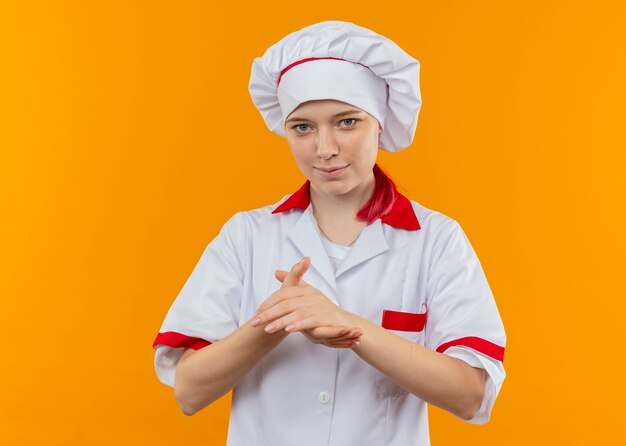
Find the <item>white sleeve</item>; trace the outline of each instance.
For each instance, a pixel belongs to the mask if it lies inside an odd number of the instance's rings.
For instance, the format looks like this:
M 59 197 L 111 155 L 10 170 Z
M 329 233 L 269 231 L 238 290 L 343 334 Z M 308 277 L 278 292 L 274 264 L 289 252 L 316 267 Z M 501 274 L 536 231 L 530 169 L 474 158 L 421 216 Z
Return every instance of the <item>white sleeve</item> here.
M 428 292 L 428 314 L 425 331 L 425 344 L 428 348 L 461 360 L 474 367 L 486 370 L 485 393 L 481 407 L 477 415 L 468 422 L 475 424 L 483 424 L 488 421 L 494 403 L 505 377 L 505 371 L 502 364 L 506 339 L 504 328 L 491 291 L 479 261 L 467 237 L 457 222 L 451 219 L 441 230 L 433 247 L 427 288 Z
M 223 227 L 218 236 L 209 243 L 190 276 L 168 311 L 153 345 L 156 350 L 154 362 L 157 375 L 160 381 L 173 388 L 176 366 L 185 348 L 201 349 L 228 335 L 238 328 L 239 315 L 243 285 L 243 266 L 245 262 L 245 222 L 242 214 L 238 212 Z

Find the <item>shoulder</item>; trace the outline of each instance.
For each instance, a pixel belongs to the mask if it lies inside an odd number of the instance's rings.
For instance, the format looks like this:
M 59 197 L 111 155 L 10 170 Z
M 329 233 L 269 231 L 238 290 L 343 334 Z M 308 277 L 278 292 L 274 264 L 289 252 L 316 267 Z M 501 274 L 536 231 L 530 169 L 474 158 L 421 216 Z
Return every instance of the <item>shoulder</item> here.
M 423 243 L 422 248 L 427 252 L 431 253 L 433 259 L 437 258 L 444 253 L 459 253 L 467 251 L 470 243 L 459 222 L 450 216 L 443 213 L 426 207 L 414 200 L 409 200 L 420 225 L 420 230 L 416 231 L 414 236 Z
M 448 256 L 453 257 L 457 260 L 463 259 L 474 252 L 470 242 L 465 232 L 457 220 L 440 212 L 430 209 L 412 200 L 410 200 L 418 221 L 420 222 L 421 230 L 416 232 L 423 232 L 424 246 L 431 254 L 433 260 Z
M 253 209 L 240 211 L 232 215 L 222 226 L 218 234 L 209 244 L 206 250 L 217 249 L 222 250 L 219 252 L 230 252 L 235 253 L 239 258 L 248 255 L 250 247 L 257 241 L 265 236 L 268 230 L 272 231 L 276 226 L 278 220 L 278 216 L 272 212 L 278 204 L 272 204 Z
M 408 199 L 418 220 L 421 229 L 417 232 L 422 232 L 426 235 L 443 234 L 448 234 L 460 230 L 460 224 L 453 218 L 443 213 L 426 207 L 414 200 Z

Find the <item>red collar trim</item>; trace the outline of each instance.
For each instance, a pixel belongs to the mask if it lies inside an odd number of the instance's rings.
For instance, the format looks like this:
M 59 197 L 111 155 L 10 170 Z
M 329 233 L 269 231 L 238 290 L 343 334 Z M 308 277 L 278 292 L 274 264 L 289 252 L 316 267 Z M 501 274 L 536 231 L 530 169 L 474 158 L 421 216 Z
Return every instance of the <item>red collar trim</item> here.
M 381 222 L 400 229 L 413 230 L 419 230 L 421 227 L 409 199 L 399 193 L 394 204 L 389 213 L 381 218 Z M 283 212 L 296 208 L 305 210 L 310 204 L 309 188 L 310 182 L 308 179 L 301 187 L 286 200 L 272 211 L 272 215 Z

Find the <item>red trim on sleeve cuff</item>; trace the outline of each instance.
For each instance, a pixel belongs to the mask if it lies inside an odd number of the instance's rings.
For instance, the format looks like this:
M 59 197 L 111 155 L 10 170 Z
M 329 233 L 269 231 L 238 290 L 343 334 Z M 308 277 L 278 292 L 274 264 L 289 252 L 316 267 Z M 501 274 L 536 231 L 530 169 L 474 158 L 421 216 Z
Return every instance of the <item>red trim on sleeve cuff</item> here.
M 203 339 L 188 336 L 177 332 L 170 331 L 158 334 L 153 344 L 153 349 L 158 345 L 164 345 L 175 348 L 190 348 L 197 350 L 211 344 L 211 343 Z
M 442 353 L 449 348 L 455 346 L 463 346 L 471 348 L 492 358 L 503 362 L 505 348 L 481 338 L 475 337 L 463 337 L 443 344 L 436 348 L 436 352 Z

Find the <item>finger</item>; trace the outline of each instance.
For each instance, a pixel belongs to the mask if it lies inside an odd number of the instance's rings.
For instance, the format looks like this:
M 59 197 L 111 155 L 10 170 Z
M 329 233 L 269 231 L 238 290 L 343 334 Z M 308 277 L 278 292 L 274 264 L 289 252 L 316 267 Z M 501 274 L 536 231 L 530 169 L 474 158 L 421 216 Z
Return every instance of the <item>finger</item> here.
M 311 334 L 311 330 L 304 330 L 300 332 L 315 345 L 323 344 L 330 347 L 347 347 L 350 343 L 354 344 L 360 342 L 361 338 L 360 336 L 348 338 L 324 339 L 318 338 Z
M 302 308 L 309 306 L 309 302 L 301 302 L 295 299 L 290 299 L 279 303 L 264 311 L 258 314 L 255 319 L 251 322 L 251 326 L 258 326 L 265 325 L 265 330 L 269 333 L 281 330 L 292 323 L 305 317 L 309 314 L 306 308 Z
M 287 275 L 282 282 L 282 287 L 293 286 L 298 285 L 303 276 L 309 268 L 310 264 L 310 257 L 307 256 L 293 266 Z
M 284 330 L 289 333 L 299 331 L 295 327 L 303 321 L 311 317 L 311 306 L 305 305 L 306 308 L 295 308 L 290 305 L 290 301 L 286 303 L 282 303 L 276 306 L 277 311 L 282 309 L 282 307 L 289 307 L 289 310 L 284 311 L 284 315 L 276 317 L 265 327 L 265 332 L 272 333 Z M 271 309 L 266 312 L 267 313 L 275 310 Z
M 304 257 L 301 261 L 294 265 L 293 265 L 291 269 L 286 275 L 282 281 L 282 287 L 292 286 L 299 285 L 299 283 L 302 279 L 302 277 L 308 269 L 310 265 L 310 257 Z
M 353 327 L 353 329 L 352 327 L 347 335 L 346 333 L 346 338 L 347 336 L 354 337 L 360 337 L 364 335 L 365 331 L 362 329 L 358 327 Z
M 307 286 L 302 286 L 299 285 L 295 286 L 281 288 L 275 292 L 262 303 L 257 309 L 256 316 L 265 311 L 278 304 L 283 301 L 294 298 L 298 298 L 306 295 L 311 293 L 311 287 Z
M 281 282 L 283 282 L 287 276 L 289 272 L 288 271 L 280 270 L 276 270 L 275 273 L 275 278 Z M 308 285 L 308 283 L 301 278 L 299 282 L 299 285 Z
M 348 336 L 350 332 L 350 328 L 342 326 L 325 326 L 321 327 L 316 327 L 312 329 L 307 330 L 315 337 L 325 341 L 326 340 L 341 338 Z
M 360 340 L 363 335 L 363 331 L 354 332 L 353 330 L 344 331 L 340 334 L 336 336 L 332 329 L 333 327 L 319 327 L 312 330 L 303 330 L 302 333 L 310 333 L 310 336 L 316 340 L 322 343 L 328 343 L 349 341 Z
M 325 337 L 316 335 L 316 329 L 312 330 L 301 330 L 301 333 L 314 343 L 318 344 L 329 341 L 335 341 L 346 340 L 346 334 L 349 333 L 349 329 L 346 327 L 330 327 L 334 329 L 332 334 L 337 334 L 337 336 L 331 336 Z M 324 328 L 329 328 L 328 326 Z
M 302 334 L 314 344 L 321 344 L 323 341 L 313 336 L 310 332 L 305 330 L 306 331 L 301 331 Z
M 348 342 L 332 343 L 323 343 L 323 346 L 324 345 L 331 348 L 352 348 L 356 347 L 360 345 L 360 341 L 346 341 Z
M 276 321 L 276 329 L 284 329 L 288 332 L 293 332 L 324 327 L 326 329 L 332 331 L 333 323 L 336 323 L 334 315 L 331 311 L 320 311 L 313 308 L 305 308 L 301 311 L 297 311 Z
M 325 339 L 315 338 L 314 336 L 315 341 L 319 343 L 328 344 L 332 344 L 349 342 L 360 341 L 362 337 L 337 338 L 329 339 Z
M 266 331 L 272 332 L 281 330 L 293 323 L 293 322 L 319 315 L 324 318 L 324 322 L 317 325 L 329 325 L 331 320 L 328 315 L 333 313 L 328 308 L 327 302 L 320 302 L 319 295 L 316 290 L 308 286 L 294 286 L 280 289 L 264 303 L 261 306 L 251 322 L 252 327 L 271 323 L 271 326 L 266 327 Z
M 348 339 L 344 341 L 330 342 L 322 342 L 322 344 L 328 347 L 354 347 L 355 345 L 359 345 L 361 342 L 361 338 L 356 338 L 358 339 Z
M 356 327 L 351 328 L 349 327 L 342 327 L 327 326 L 323 327 L 317 327 L 311 330 L 310 331 L 312 335 L 323 340 L 330 340 L 347 339 L 359 337 L 364 334 L 364 330 L 360 328 Z

